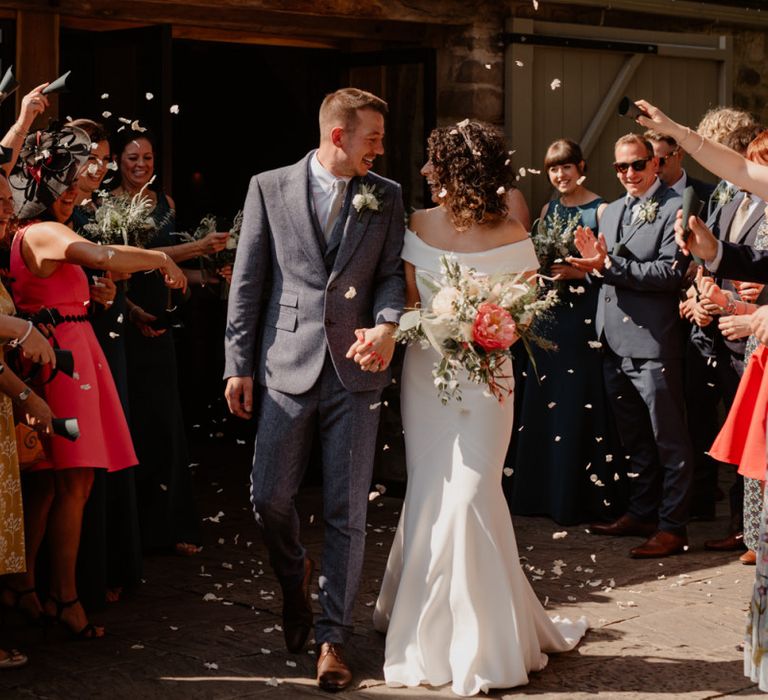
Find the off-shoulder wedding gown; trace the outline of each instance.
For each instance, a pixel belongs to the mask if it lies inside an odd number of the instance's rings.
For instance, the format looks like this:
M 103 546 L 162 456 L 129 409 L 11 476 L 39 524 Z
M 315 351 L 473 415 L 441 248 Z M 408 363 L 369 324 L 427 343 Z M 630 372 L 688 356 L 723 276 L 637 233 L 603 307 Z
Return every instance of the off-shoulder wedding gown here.
M 502 404 L 484 394 L 486 387 L 462 379 L 462 401 L 441 405 L 431 375 L 437 352 L 412 344 L 407 350 L 401 385 L 402 416 L 405 436 L 408 483 L 404 505 L 374 614 L 375 628 L 386 633 L 385 680 L 390 686 L 442 685 L 450 683 L 455 694 L 467 696 L 494 688 L 504 688 L 527 684 L 529 672 L 544 669 L 548 652 L 567 651 L 575 646 L 588 628 L 587 621 L 551 620 L 539 602 L 521 568 L 512 522 L 501 486 L 502 471 L 513 422 L 513 396 Z M 520 272 L 539 268 L 533 246 L 528 239 L 484 252 L 455 254 L 459 261 L 481 273 Z M 401 257 L 415 266 L 421 299 L 426 305 L 431 293 L 418 274 L 440 275 L 440 256 L 448 252 L 430 246 L 408 230 Z

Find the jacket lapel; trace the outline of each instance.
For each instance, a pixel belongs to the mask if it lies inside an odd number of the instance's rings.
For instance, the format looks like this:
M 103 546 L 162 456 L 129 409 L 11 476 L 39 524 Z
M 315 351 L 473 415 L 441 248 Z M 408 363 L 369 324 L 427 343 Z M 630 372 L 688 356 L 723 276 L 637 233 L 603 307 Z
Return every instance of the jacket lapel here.
M 329 279 L 330 282 L 337 277 L 349 261 L 362 240 L 373 215 L 380 215 L 380 212 L 375 212 L 369 209 L 364 209 L 358 212 L 350 202 L 347 219 L 344 223 L 344 230 L 332 272 Z M 367 177 L 361 178 L 355 177 L 352 182 L 351 203 L 360 188 L 361 184 L 372 185 Z M 374 194 L 381 197 L 381 192 L 375 189 Z
M 736 243 L 743 245 L 755 226 L 759 223 L 765 212 L 765 207 L 760 204 L 758 204 L 748 218 L 743 226 Z
M 309 180 L 309 160 L 315 152 L 311 152 L 289 170 L 281 184 L 280 191 L 283 202 L 283 210 L 287 215 L 296 237 L 302 242 L 301 249 L 307 257 L 325 276 L 327 272 L 323 260 L 319 228 L 314 210 Z

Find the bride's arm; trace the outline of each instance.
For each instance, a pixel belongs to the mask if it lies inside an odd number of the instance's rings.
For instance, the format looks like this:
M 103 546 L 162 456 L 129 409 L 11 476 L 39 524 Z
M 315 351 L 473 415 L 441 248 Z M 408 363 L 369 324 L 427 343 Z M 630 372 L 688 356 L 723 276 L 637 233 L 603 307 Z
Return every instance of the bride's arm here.
M 414 265 L 404 260 L 404 268 L 406 287 L 406 308 L 414 308 L 420 305 L 420 297 L 417 286 Z

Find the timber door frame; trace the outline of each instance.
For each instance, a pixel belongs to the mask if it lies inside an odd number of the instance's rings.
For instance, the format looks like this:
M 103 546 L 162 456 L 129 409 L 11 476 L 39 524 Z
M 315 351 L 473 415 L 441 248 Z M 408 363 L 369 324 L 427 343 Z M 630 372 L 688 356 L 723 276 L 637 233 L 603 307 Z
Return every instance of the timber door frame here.
M 535 46 L 543 46 L 600 50 L 626 54 L 626 59 L 605 97 L 581 135 L 580 144 L 587 160 L 609 120 L 615 115 L 617 106 L 626 89 L 647 55 L 719 61 L 718 80 L 718 102 L 726 105 L 731 103 L 733 91 L 732 65 L 733 57 L 732 40 L 731 36 L 665 32 L 544 22 L 527 19 L 512 18 L 507 20 L 505 39 L 505 134 L 510 146 L 516 150 L 514 158 L 516 164 L 529 167 L 537 167 L 544 153 L 533 153 L 534 94 L 532 70 L 521 70 L 518 61 L 524 66 L 532 66 Z M 531 189 L 530 179 L 522 178 L 518 184 L 523 194 L 530 199 Z

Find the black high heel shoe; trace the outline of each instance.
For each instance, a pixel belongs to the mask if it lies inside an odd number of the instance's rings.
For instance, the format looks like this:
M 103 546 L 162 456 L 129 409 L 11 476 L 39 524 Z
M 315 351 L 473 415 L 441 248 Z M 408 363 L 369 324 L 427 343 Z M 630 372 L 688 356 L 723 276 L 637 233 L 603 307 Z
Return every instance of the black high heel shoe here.
M 56 611 L 55 615 L 49 617 L 56 622 L 64 625 L 70 633 L 73 638 L 77 640 L 93 640 L 103 638 L 104 634 L 99 635 L 97 631 L 99 628 L 91 622 L 86 623 L 81 629 L 76 630 L 62 618 L 63 611 L 68 608 L 72 607 L 80 602 L 78 598 L 68 601 L 61 601 L 50 594 L 49 599 L 56 605 Z

